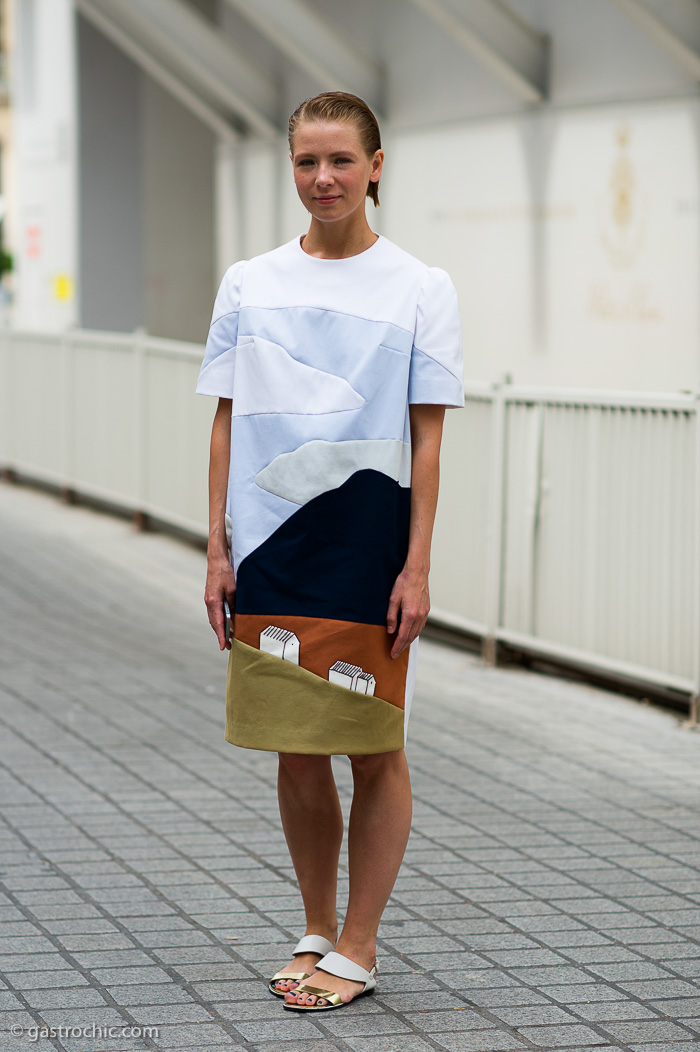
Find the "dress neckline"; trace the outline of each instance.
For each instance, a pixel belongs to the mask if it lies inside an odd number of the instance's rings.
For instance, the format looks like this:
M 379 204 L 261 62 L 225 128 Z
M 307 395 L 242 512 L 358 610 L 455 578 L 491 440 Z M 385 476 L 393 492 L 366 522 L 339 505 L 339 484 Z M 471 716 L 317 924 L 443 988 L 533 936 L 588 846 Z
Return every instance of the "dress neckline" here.
M 367 248 L 358 253 L 348 256 L 336 258 L 326 258 L 314 256 L 304 251 L 301 242 L 305 235 L 301 235 L 294 240 L 298 253 L 306 259 L 323 264 L 332 264 L 345 263 L 365 257 L 376 249 L 379 244 L 384 240 L 383 235 L 378 234 L 374 243 Z

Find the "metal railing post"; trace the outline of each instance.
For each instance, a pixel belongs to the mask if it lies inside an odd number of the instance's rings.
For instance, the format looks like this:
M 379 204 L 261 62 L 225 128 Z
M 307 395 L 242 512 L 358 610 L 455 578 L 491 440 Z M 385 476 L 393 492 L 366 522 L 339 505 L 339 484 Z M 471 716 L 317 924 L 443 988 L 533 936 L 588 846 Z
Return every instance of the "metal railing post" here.
M 146 333 L 144 327 L 139 327 L 134 330 L 133 341 L 134 367 L 134 390 L 135 404 L 134 425 L 135 429 L 134 442 L 135 468 L 134 474 L 135 482 L 135 501 L 133 519 L 136 528 L 140 530 L 148 530 L 149 520 L 147 511 L 148 495 L 147 433 L 146 408 L 147 402 L 145 388 L 145 343 Z
M 492 399 L 491 450 L 489 470 L 490 480 L 486 559 L 486 585 L 485 608 L 486 633 L 482 641 L 482 659 L 489 664 L 496 664 L 498 659 L 498 629 L 500 624 L 502 591 L 504 515 L 506 462 L 506 421 L 504 384 L 494 384 Z
M 694 458 L 693 483 L 694 487 L 693 544 L 692 566 L 693 572 L 693 596 L 692 639 L 693 643 L 692 656 L 693 668 L 692 672 L 693 690 L 690 700 L 689 718 L 692 724 L 700 722 L 700 393 L 696 393 L 693 405 L 694 409 Z

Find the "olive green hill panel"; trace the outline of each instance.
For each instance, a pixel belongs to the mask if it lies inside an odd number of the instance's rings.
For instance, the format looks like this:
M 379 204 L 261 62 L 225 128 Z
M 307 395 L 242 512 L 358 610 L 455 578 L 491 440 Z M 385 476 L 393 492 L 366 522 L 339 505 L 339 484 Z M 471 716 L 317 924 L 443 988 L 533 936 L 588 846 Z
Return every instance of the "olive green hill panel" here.
M 379 698 L 365 695 L 331 683 L 290 662 L 256 649 L 233 638 L 229 660 L 227 680 L 225 739 L 231 743 L 246 748 L 268 751 L 325 755 L 375 754 L 404 748 L 404 710 Z

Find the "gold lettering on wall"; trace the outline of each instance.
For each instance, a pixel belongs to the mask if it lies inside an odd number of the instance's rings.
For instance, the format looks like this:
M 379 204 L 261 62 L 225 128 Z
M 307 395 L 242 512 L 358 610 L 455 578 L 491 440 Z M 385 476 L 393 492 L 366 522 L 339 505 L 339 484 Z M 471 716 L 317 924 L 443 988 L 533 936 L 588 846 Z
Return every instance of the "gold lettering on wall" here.
M 658 307 L 654 305 L 651 287 L 648 282 L 637 281 L 621 292 L 615 291 L 608 282 L 599 281 L 593 283 L 590 289 L 588 308 L 591 315 L 598 319 L 606 321 L 635 321 L 645 323 L 655 323 L 661 321 L 661 314 Z
M 590 317 L 603 322 L 628 322 L 646 324 L 657 324 L 663 319 L 651 283 L 639 274 L 639 266 L 643 261 L 649 210 L 649 197 L 643 191 L 643 185 L 634 162 L 631 148 L 632 132 L 628 123 L 622 121 L 614 131 L 614 154 L 605 192 L 598 198 L 599 239 L 606 259 L 610 266 L 608 273 L 593 281 L 589 287 L 586 308 Z
M 646 224 L 648 202 L 646 196 L 640 193 L 639 183 L 629 150 L 631 134 L 629 126 L 623 122 L 616 131 L 617 153 L 613 163 L 608 190 L 601 206 L 601 241 L 612 264 L 619 269 L 629 269 L 638 257 L 643 244 Z

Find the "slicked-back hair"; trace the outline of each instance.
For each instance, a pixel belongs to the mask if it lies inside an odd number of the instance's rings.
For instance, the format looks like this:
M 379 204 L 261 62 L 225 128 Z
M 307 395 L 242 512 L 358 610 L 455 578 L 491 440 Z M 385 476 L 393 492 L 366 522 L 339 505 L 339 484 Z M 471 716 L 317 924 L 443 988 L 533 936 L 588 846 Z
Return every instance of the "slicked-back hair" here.
M 377 119 L 368 105 L 360 98 L 350 93 L 338 91 L 321 93 L 305 100 L 289 118 L 288 129 L 288 138 L 290 149 L 293 155 L 293 137 L 299 125 L 305 122 L 345 122 L 354 124 L 358 131 L 361 143 L 368 157 L 372 158 L 377 150 L 381 149 L 381 138 Z M 369 181 L 366 193 L 372 200 L 375 207 L 379 206 L 379 182 Z

